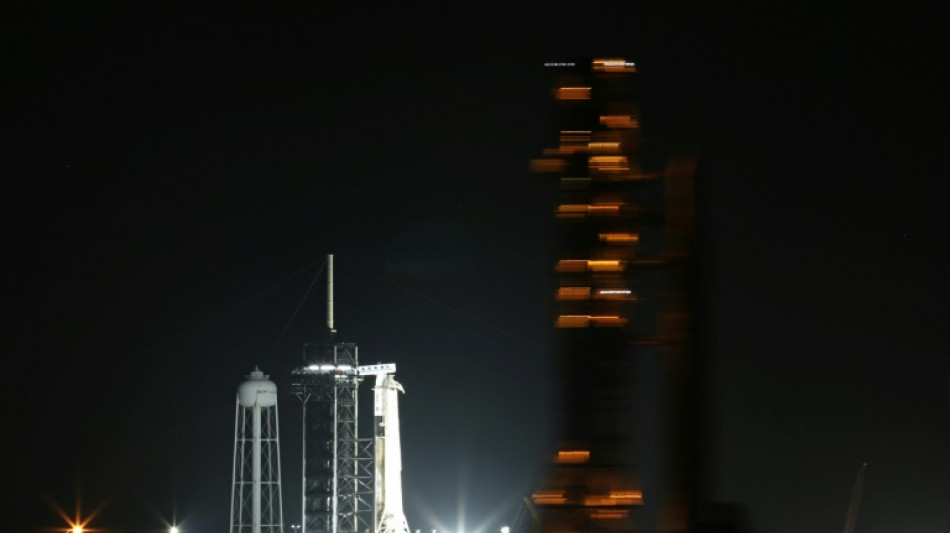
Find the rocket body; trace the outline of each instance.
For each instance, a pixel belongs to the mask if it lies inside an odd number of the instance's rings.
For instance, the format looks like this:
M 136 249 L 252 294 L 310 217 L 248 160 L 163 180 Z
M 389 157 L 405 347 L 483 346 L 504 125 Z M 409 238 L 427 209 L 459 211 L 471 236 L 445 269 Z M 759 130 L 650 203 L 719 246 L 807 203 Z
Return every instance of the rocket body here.
M 402 386 L 394 378 L 392 374 L 376 374 L 374 395 L 376 494 L 375 508 L 376 520 L 376 533 L 410 533 L 403 509 L 401 474 L 402 468 L 398 408 L 398 393 L 404 391 Z

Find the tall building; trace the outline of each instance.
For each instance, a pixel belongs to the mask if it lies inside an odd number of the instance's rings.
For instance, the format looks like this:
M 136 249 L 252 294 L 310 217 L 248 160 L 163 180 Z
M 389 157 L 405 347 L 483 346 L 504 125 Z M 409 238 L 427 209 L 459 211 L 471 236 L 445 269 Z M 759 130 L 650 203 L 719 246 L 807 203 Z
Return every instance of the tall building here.
M 541 533 L 575 531 L 689 531 L 693 494 L 693 361 L 690 294 L 693 205 L 692 171 L 688 164 L 651 156 L 641 136 L 636 64 L 622 58 L 545 64 L 553 75 L 559 127 L 556 144 L 532 162 L 532 168 L 558 187 L 558 204 L 554 210 L 558 246 L 552 265 L 556 279 L 556 363 L 560 380 L 560 446 L 554 451 L 548 477 L 531 497 L 537 519 L 533 530 Z

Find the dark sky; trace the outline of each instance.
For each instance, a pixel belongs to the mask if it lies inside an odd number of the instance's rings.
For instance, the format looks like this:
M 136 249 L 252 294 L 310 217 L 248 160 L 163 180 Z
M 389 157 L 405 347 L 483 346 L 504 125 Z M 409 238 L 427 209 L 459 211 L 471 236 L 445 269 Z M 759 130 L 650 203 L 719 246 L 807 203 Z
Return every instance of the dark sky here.
M 715 5 L 703 9 L 618 2 L 548 2 L 543 9 L 457 2 L 369 7 L 358 2 L 240 3 L 215 7 L 170 3 L 149 7 L 117 2 L 3 2 L 3 352 L 8 371 L 5 478 L 16 531 L 62 525 L 48 500 L 72 513 L 78 489 L 84 513 L 104 506 L 91 525 L 110 531 L 153 531 L 176 514 L 187 532 L 225 531 L 228 519 L 235 387 L 256 364 L 280 386 L 286 524 L 299 515 L 299 403 L 286 392 L 303 342 L 319 339 L 324 315 L 322 280 L 294 314 L 327 253 L 337 254 L 337 324 L 341 339 L 359 344 L 362 363 L 395 362 L 407 393 L 401 400 L 406 508 L 411 529 L 491 530 L 511 520 L 520 500 L 535 485 L 553 428 L 550 283 L 553 193 L 527 164 L 557 139 L 545 61 L 596 55 L 625 56 L 640 64 L 645 136 L 697 148 L 702 304 L 696 309 L 705 360 L 708 484 L 716 500 L 741 503 L 755 529 L 782 533 L 841 529 L 857 467 L 869 461 L 858 532 L 950 530 L 950 392 L 947 388 L 950 248 L 946 215 L 949 72 L 937 13 L 879 1 L 855 8 L 793 3 Z

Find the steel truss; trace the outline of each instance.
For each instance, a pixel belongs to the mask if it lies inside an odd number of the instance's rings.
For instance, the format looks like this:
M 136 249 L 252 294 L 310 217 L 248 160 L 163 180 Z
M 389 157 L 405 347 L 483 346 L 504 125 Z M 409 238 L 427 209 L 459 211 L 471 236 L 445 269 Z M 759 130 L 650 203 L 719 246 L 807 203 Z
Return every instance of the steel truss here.
M 252 516 L 254 475 L 254 433 L 260 434 L 260 481 L 261 518 L 260 533 L 282 533 L 282 516 L 278 421 L 277 405 L 266 407 L 244 408 L 236 399 L 235 432 L 235 447 L 233 471 L 232 505 L 230 533 L 255 533 Z M 254 408 L 259 410 L 257 422 L 261 427 L 255 428 Z
M 354 343 L 336 343 L 328 348 L 311 345 L 304 345 L 304 360 L 310 364 L 294 370 L 291 391 L 303 404 L 303 500 L 302 533 L 366 533 L 374 530 L 373 505 L 374 474 L 372 449 L 373 438 L 360 439 L 358 433 L 358 388 L 362 378 L 355 373 L 358 362 L 358 349 Z

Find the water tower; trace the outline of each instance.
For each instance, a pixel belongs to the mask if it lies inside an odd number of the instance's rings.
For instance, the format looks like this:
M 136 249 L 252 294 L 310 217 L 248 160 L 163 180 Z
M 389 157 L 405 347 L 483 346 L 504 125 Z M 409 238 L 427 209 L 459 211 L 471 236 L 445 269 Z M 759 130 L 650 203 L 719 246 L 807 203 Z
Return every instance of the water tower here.
M 277 395 L 277 386 L 256 367 L 238 388 L 236 402 L 234 454 L 230 533 L 282 533 L 282 501 L 281 497 Z

